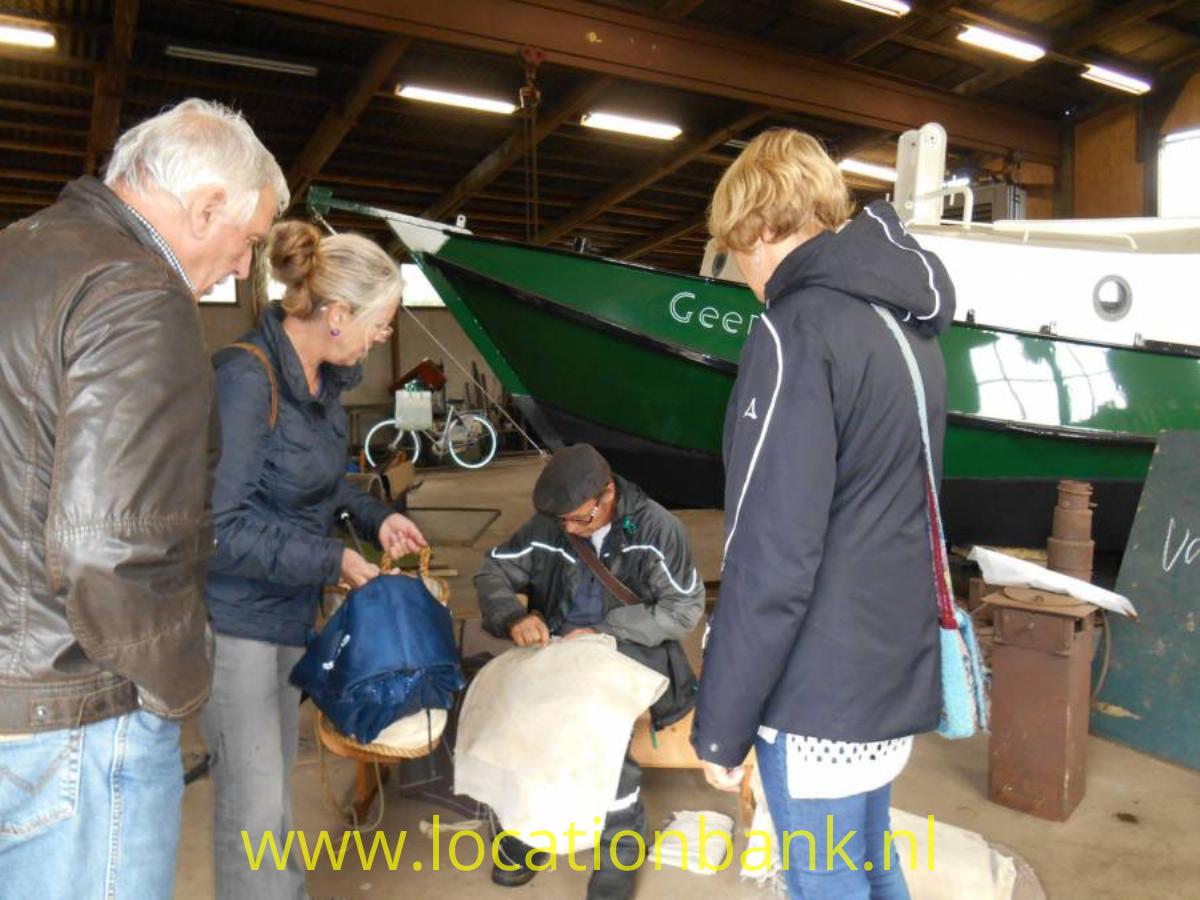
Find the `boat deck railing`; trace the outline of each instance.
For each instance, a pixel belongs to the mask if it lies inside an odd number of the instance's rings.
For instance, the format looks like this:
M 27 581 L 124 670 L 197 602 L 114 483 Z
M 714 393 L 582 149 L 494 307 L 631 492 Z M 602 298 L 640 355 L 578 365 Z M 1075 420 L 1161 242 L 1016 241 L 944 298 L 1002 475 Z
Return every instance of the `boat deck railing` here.
M 1116 249 L 1135 252 L 1183 254 L 1200 254 L 1200 220 L 1192 219 L 1167 220 L 1147 218 L 1068 220 L 1001 220 L 994 222 L 966 222 L 948 218 L 935 225 L 910 225 L 908 229 L 918 234 L 972 237 L 978 239 L 1041 246 L 1112 250 Z

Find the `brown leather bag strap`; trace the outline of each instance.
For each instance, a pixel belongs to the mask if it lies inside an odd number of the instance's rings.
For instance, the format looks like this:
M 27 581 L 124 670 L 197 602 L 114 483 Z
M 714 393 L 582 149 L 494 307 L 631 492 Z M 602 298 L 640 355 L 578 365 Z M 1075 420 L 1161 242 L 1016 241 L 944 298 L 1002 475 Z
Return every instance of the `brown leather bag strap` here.
M 257 358 L 266 372 L 270 388 L 270 408 L 268 421 L 270 430 L 275 431 L 278 415 L 278 385 L 273 367 L 265 352 L 257 345 L 247 342 L 237 342 L 228 346 L 249 352 Z
M 608 569 L 599 559 L 589 540 L 568 533 L 567 537 L 569 542 L 580 558 L 596 576 L 604 587 L 617 599 L 627 605 L 639 605 L 644 602 Z

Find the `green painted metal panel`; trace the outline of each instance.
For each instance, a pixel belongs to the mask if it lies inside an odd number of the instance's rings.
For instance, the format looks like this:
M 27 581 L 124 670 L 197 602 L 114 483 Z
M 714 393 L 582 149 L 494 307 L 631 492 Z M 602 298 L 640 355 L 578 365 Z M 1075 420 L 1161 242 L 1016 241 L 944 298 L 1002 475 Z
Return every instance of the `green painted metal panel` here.
M 1110 614 L 1113 642 L 1108 676 L 1099 699 L 1103 705 L 1091 715 L 1093 731 L 1200 770 L 1200 704 L 1196 703 L 1200 672 L 1200 432 L 1164 433 L 1154 454 L 1115 589 L 1131 598 L 1140 614 L 1137 623 Z
M 721 418 L 732 378 L 720 371 L 697 372 L 698 363 L 632 343 L 628 336 L 647 336 L 671 349 L 735 363 L 746 334 L 762 310 L 749 291 L 739 285 L 513 243 L 453 234 L 428 266 L 440 269 L 458 303 L 471 307 L 476 334 L 519 373 L 524 391 L 547 403 L 635 435 L 691 449 L 719 453 Z M 947 436 L 946 474 L 951 477 L 1011 478 L 1015 477 L 1144 478 L 1151 445 L 1104 441 L 1110 435 L 1152 436 L 1163 428 L 1192 429 L 1200 425 L 1200 359 L 956 324 L 943 338 L 951 411 L 978 421 L 952 423 Z M 572 310 L 612 326 L 613 333 L 600 333 L 554 314 L 554 307 Z M 603 360 L 605 374 L 602 387 L 580 367 L 580 359 Z M 541 306 L 513 300 L 512 291 L 545 301 Z M 1075 437 L 1047 434 L 1047 429 L 1073 428 Z M 482 277 L 468 280 L 462 269 Z
M 485 361 L 509 392 L 515 394 L 529 393 L 522 380 L 493 342 L 476 316 L 452 284 L 424 254 L 412 254 L 422 272 L 428 279 L 460 326 L 478 350 L 483 354 Z
M 494 284 L 478 280 L 469 283 L 463 273 L 444 267 L 440 272 L 457 297 L 468 296 L 471 311 L 481 323 L 496 354 L 507 360 L 511 368 L 520 372 L 521 391 L 560 409 L 579 411 L 593 421 L 676 446 L 719 453 L 725 403 L 733 382 L 732 374 L 648 348 L 569 319 L 560 318 L 530 304 L 518 302 Z

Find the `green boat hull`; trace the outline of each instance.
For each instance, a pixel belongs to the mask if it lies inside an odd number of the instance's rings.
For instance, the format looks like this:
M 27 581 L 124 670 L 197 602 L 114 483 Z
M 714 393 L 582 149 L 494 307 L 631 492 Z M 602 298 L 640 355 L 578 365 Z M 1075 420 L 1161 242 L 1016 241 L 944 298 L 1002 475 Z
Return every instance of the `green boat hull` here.
M 721 505 L 720 458 L 724 412 L 744 338 L 762 309 L 745 286 L 446 230 L 434 240 L 413 240 L 411 227 L 394 226 L 461 326 L 548 444 L 588 440 L 603 448 L 618 468 L 673 505 Z M 1056 482 L 1071 477 L 1096 485 L 1098 545 L 1122 549 L 1159 431 L 1200 429 L 1200 358 L 1186 353 L 1134 349 L 957 323 L 940 339 L 947 367 L 949 415 L 945 446 L 943 502 L 952 539 L 997 543 L 1041 543 L 1048 531 Z

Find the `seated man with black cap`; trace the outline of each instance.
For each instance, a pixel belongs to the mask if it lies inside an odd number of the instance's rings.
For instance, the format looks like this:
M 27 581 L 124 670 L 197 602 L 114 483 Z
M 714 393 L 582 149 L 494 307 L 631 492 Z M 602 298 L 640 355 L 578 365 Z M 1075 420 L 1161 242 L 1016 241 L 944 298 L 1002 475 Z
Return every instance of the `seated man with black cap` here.
M 704 612 L 704 584 L 692 562 L 686 532 L 681 522 L 634 484 L 611 473 L 608 463 L 591 445 L 578 444 L 556 451 L 535 484 L 532 503 L 537 511 L 507 542 L 490 551 L 474 579 L 486 631 L 498 637 L 510 638 L 519 646 L 546 644 L 552 636 L 568 637 L 597 632 L 614 636 L 620 651 L 668 676 L 670 687 L 650 711 L 657 729 L 683 717 L 694 703 L 695 680 L 679 641 L 693 629 Z M 613 849 L 613 837 L 626 828 L 644 834 L 645 814 L 640 798 L 641 767 L 627 756 L 623 766 L 617 794 L 604 823 L 600 844 L 600 866 L 590 878 L 587 896 L 593 900 L 630 897 L 636 872 L 623 872 L 612 863 L 613 853 L 626 867 L 637 860 L 638 844 L 626 836 Z M 540 870 L 527 866 L 529 847 L 506 835 L 499 846 L 510 868 L 493 868 L 492 881 L 507 886 L 525 884 Z M 527 609 L 516 597 L 519 592 L 529 597 Z

